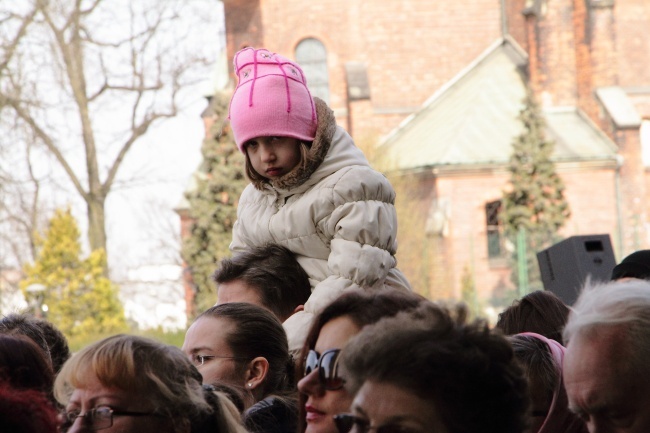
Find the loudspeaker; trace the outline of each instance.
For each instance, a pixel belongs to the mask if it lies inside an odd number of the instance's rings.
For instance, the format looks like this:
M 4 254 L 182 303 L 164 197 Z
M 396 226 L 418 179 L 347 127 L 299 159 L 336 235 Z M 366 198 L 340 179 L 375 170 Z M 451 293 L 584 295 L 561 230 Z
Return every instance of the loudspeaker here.
M 593 281 L 609 281 L 613 269 L 616 264 L 609 235 L 597 235 L 574 236 L 566 239 L 536 254 L 543 284 L 545 289 L 555 293 L 566 305 L 572 305 L 576 300 L 588 276 Z

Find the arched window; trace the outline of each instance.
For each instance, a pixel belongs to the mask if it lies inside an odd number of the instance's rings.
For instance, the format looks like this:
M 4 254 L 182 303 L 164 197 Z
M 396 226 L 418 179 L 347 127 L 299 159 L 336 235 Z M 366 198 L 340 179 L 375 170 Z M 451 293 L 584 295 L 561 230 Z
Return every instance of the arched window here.
M 301 67 L 306 75 L 308 87 L 312 95 L 320 98 L 329 104 L 329 76 L 327 66 L 327 52 L 325 47 L 319 40 L 312 38 L 308 38 L 301 41 L 297 46 L 295 52 L 295 57 L 297 62 Z

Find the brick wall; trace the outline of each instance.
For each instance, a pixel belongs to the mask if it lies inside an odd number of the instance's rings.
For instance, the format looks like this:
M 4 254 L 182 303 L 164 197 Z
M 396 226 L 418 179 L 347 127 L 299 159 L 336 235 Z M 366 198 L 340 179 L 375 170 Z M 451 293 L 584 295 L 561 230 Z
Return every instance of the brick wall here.
M 359 0 L 267 0 L 259 2 L 261 37 L 260 45 L 293 59 L 296 46 L 303 38 L 314 37 L 323 42 L 328 52 L 331 97 L 330 104 L 337 114 L 337 119 L 342 126 L 346 126 L 346 96 L 344 64 L 349 61 L 360 61 L 366 63 L 372 101 L 373 115 L 361 128 L 368 134 L 374 129 L 376 135 L 386 134 L 445 83 L 460 71 L 500 36 L 500 0 L 466 0 L 458 2 L 433 2 L 429 0 L 386 0 L 370 2 Z M 229 9 L 238 2 L 230 0 L 225 2 L 227 33 L 231 32 Z M 231 41 L 244 39 L 229 36 L 229 57 L 233 56 L 236 43 Z M 238 30 L 246 27 L 241 19 L 237 26 Z
M 233 65 L 232 60 L 234 55 L 238 50 L 247 46 L 251 46 L 256 47 L 262 44 L 264 31 L 261 21 L 260 0 L 222 0 L 224 4 L 224 10 L 226 26 L 226 38 L 229 69 L 233 74 Z
M 617 214 L 615 169 L 611 168 L 606 169 L 602 168 L 585 172 L 583 169 L 574 169 L 563 167 L 558 171 L 565 184 L 565 196 L 570 206 L 571 216 L 561 233 L 565 237 L 577 235 L 600 234 L 610 234 L 613 246 L 616 246 L 618 237 L 618 221 Z
M 449 238 L 450 247 L 448 252 L 451 264 L 451 281 L 454 295 L 460 298 L 461 284 L 461 278 L 465 268 L 473 268 L 473 275 L 479 298 L 484 299 L 490 299 L 495 291 L 499 291 L 506 287 L 511 287 L 509 275 L 510 271 L 504 267 L 491 267 L 488 260 L 487 235 L 485 208 L 486 203 L 500 199 L 509 175 L 504 171 L 479 175 L 466 175 L 462 177 L 446 177 L 438 179 L 438 192 L 441 197 L 449 197 L 453 199 L 451 212 Z
M 590 11 L 585 0 L 573 0 L 573 21 L 575 44 L 575 50 L 577 73 L 576 79 L 577 105 L 589 116 L 593 119 L 597 118 L 598 108 L 593 97 L 592 39 L 592 35 L 595 30 L 589 16 Z
M 631 86 L 650 85 L 650 0 L 616 0 L 614 8 L 615 14 L 615 40 L 619 82 L 620 86 Z
M 576 60 L 575 41 L 573 23 L 573 7 L 572 2 L 565 0 L 546 0 L 537 18 L 536 30 L 539 89 L 541 93 L 539 97 L 541 102 L 544 106 L 562 106 L 577 105 Z
M 646 176 L 641 153 L 640 132 L 638 128 L 619 130 L 615 132 L 615 141 L 619 147 L 619 153 L 623 158 L 623 163 L 620 170 L 620 188 L 622 204 L 623 241 L 624 255 L 628 254 L 647 245 L 646 214 L 645 210 L 647 197 L 645 186 L 646 182 Z
M 506 171 L 497 171 L 489 173 L 436 177 L 420 177 L 410 191 L 415 191 L 409 198 L 420 203 L 416 206 L 411 206 L 410 211 L 414 213 L 429 214 L 434 199 L 451 199 L 448 233 L 444 236 L 422 236 L 424 229 L 413 230 L 412 225 L 423 224 L 422 220 L 400 220 L 398 260 L 403 265 L 402 269 L 418 291 L 434 299 L 460 298 L 461 280 L 465 268 L 472 269 L 479 298 L 483 300 L 488 300 L 499 293 L 512 288 L 509 269 L 501 262 L 488 260 L 487 237 L 485 206 L 488 202 L 500 199 L 509 179 Z M 610 233 L 613 244 L 617 246 L 618 228 L 615 169 L 611 168 L 591 168 L 573 164 L 559 166 L 558 171 L 566 186 L 565 195 L 570 205 L 572 214 L 562 231 L 562 236 Z M 427 260 L 428 274 L 424 276 L 421 267 L 411 265 L 416 261 Z
M 526 20 L 523 12 L 525 8 L 526 0 L 506 0 L 506 10 L 508 34 L 525 50 L 527 50 L 528 44 L 526 36 Z

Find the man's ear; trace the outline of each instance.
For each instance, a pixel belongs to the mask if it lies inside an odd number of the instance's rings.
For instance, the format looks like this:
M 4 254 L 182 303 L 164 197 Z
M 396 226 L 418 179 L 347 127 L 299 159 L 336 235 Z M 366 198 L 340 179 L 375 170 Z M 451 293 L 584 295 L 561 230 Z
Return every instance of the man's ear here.
M 299 305 L 295 308 L 293 312 L 294 314 L 300 311 L 304 311 L 304 305 L 302 304 L 300 305 Z
M 267 359 L 263 357 L 255 357 L 249 364 L 246 374 L 246 381 L 245 388 L 249 391 L 253 391 L 262 384 L 266 377 L 268 373 L 269 369 L 269 363 Z

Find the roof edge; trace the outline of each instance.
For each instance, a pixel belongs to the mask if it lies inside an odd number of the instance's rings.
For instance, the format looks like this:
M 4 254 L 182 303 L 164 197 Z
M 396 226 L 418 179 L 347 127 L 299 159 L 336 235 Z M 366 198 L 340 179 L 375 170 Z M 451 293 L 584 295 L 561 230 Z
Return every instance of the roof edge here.
M 403 130 L 422 112 L 438 101 L 447 91 L 464 78 L 473 70 L 499 48 L 506 44 L 510 45 L 518 55 L 522 56 L 522 60 L 527 62 L 528 56 L 519 44 L 511 37 L 507 35 L 504 37 L 500 37 L 491 44 L 477 57 L 462 69 L 451 79 L 444 84 L 437 90 L 420 106 L 418 110 L 407 117 L 395 128 L 386 136 L 380 140 L 377 147 L 381 147 L 385 145 Z

